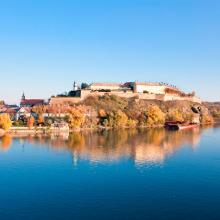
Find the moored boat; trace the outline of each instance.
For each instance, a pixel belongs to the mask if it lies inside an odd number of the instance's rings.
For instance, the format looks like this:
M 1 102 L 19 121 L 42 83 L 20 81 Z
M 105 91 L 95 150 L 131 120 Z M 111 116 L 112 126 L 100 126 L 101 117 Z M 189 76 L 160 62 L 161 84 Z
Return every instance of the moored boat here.
M 166 122 L 165 124 L 165 128 L 169 129 L 170 130 L 180 130 L 191 129 L 195 128 L 199 126 L 199 124 L 188 123 L 172 122 Z

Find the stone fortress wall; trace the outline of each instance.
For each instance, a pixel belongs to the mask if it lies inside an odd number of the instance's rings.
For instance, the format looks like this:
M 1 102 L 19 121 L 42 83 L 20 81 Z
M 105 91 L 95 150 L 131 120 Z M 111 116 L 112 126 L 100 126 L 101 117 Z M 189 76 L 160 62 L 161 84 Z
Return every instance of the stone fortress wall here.
M 50 105 L 56 107 L 63 105 L 66 106 L 78 103 L 84 100 L 90 96 L 103 96 L 106 94 L 114 95 L 125 98 L 130 98 L 134 97 L 138 99 L 147 100 L 171 101 L 188 101 L 198 103 L 202 103 L 201 99 L 193 95 L 180 95 L 185 93 L 180 91 L 180 90 L 173 86 L 157 83 L 142 83 L 134 82 L 132 89 L 120 84 L 108 83 L 97 83 L 91 84 L 88 88 L 80 90 L 80 97 L 54 97 L 50 99 Z M 166 89 L 170 89 L 173 93 L 166 92 Z

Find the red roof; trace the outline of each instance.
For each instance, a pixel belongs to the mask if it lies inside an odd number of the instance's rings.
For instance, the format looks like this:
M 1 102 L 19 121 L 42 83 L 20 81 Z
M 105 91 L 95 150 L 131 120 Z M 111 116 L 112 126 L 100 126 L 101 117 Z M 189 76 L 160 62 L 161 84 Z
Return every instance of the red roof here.
M 31 105 L 29 106 L 39 105 L 44 103 L 44 100 L 42 99 L 24 99 L 26 100 L 22 100 L 20 104 L 23 105 Z
M 16 109 L 11 109 L 9 108 L 4 112 L 10 114 L 15 114 L 16 113 Z

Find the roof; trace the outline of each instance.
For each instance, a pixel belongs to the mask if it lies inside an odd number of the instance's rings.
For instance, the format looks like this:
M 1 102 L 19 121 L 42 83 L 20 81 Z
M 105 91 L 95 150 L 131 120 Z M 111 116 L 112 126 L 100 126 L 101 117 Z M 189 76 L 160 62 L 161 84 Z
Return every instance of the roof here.
M 92 83 L 91 86 L 121 86 L 121 83 Z
M 165 83 L 151 82 L 137 82 L 136 80 L 135 84 L 137 85 L 152 86 L 164 86 L 171 89 L 178 91 L 180 90 L 176 87 L 177 86 L 167 84 Z
M 18 108 L 18 106 L 14 104 L 12 105 L 6 105 L 7 108 L 16 109 Z
M 30 106 L 42 104 L 44 103 L 44 100 L 42 99 L 24 99 L 26 100 L 22 100 L 20 104 L 23 105 L 32 105 Z
M 10 114 L 15 114 L 17 112 L 16 109 L 13 109 L 9 108 L 4 112 Z
M 19 108 L 17 112 L 23 112 L 30 113 L 31 112 L 31 108 L 27 107 L 21 107 L 20 110 Z
M 163 84 L 159 83 L 147 82 L 135 82 L 136 85 L 140 85 L 153 86 L 160 86 Z

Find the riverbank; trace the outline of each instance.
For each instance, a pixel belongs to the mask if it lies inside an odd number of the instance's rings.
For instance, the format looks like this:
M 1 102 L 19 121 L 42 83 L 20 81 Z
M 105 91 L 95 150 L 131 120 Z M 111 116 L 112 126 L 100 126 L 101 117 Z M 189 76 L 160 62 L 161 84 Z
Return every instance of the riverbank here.
M 91 128 L 78 128 L 66 130 L 58 129 L 52 129 L 48 127 L 31 127 L 33 128 L 25 127 L 12 127 L 7 133 L 15 135 L 26 135 L 31 134 L 29 135 L 38 134 L 44 134 L 48 135 L 53 134 L 68 134 L 72 132 L 92 131 L 105 131 L 114 130 L 133 129 L 150 129 L 148 130 L 154 129 L 165 128 L 165 126 L 163 125 L 156 125 L 154 126 L 131 126 L 117 127 L 119 128 L 109 127 L 99 126 Z M 216 122 L 216 123 L 209 125 L 211 126 L 215 126 L 216 124 L 220 124 L 220 122 Z M 207 124 L 199 125 L 197 126 L 200 127 L 201 127 L 206 125 Z M 5 132 L 1 133 L 3 134 L 2 137 L 5 133 Z M 1 138 L 1 134 L 0 136 Z
M 53 129 L 49 127 L 30 127 L 32 128 L 26 127 L 11 127 L 11 129 L 7 132 L 11 134 L 16 134 L 18 133 L 23 134 L 21 133 L 28 134 L 42 134 L 59 133 L 69 133 L 69 129 Z

